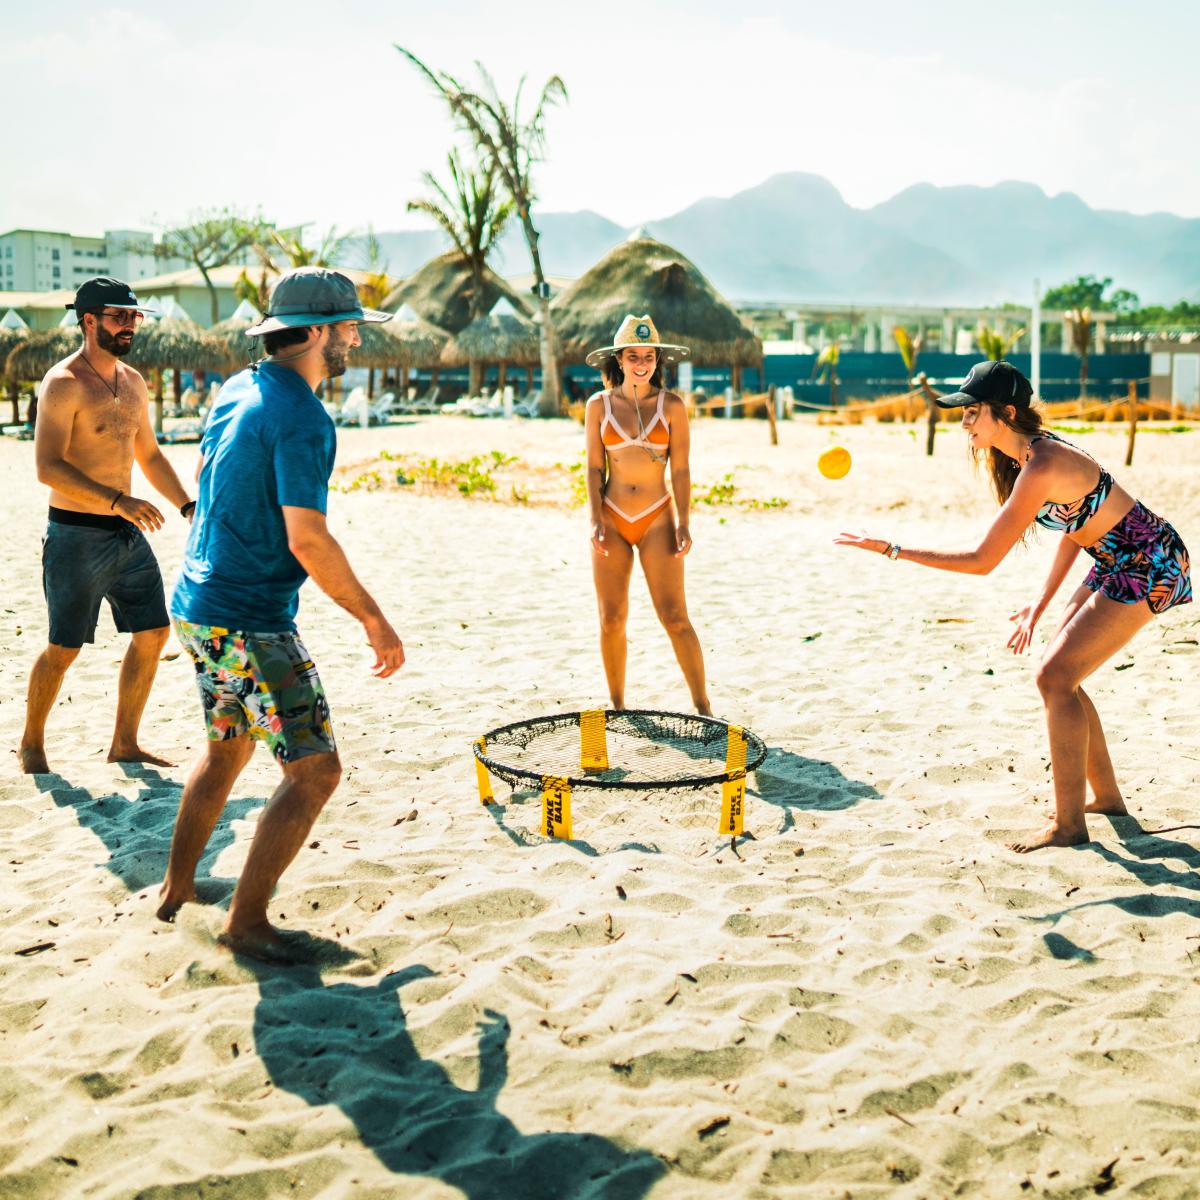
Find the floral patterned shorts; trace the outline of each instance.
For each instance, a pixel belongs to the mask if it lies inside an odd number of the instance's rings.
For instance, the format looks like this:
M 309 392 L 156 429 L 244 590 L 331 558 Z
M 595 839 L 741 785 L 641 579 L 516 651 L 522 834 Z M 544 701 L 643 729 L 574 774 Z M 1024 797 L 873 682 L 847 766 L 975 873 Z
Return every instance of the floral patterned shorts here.
M 209 740 L 222 741 L 245 735 L 263 740 L 279 763 L 284 764 L 305 756 L 336 751 L 327 700 L 315 666 L 296 634 L 287 632 L 253 633 L 195 624 L 175 618 L 176 636 L 193 660 Z
M 1131 604 L 1146 601 L 1153 612 L 1161 613 L 1176 605 L 1191 602 L 1192 594 L 1188 551 L 1175 529 L 1166 521 L 1150 511 L 1139 501 L 1114 528 L 1085 551 L 1096 561 L 1084 582 L 1088 588 L 1118 602 Z

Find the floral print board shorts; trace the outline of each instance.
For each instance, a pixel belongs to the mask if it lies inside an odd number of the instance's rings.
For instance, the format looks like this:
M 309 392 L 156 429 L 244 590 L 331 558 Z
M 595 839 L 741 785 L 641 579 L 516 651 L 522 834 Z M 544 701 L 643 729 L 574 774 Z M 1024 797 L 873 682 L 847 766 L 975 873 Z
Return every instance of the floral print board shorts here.
M 1088 588 L 1118 602 L 1131 604 L 1145 601 L 1153 612 L 1161 613 L 1176 605 L 1190 602 L 1192 598 L 1189 555 L 1185 545 L 1171 524 L 1150 511 L 1139 501 L 1116 526 L 1085 551 L 1096 561 L 1084 582 Z
M 209 741 L 222 741 L 245 735 L 265 741 L 280 765 L 317 753 L 335 752 L 336 747 L 325 693 L 315 666 L 295 632 L 254 633 L 196 624 L 175 618 L 175 628 L 178 639 L 193 660 Z

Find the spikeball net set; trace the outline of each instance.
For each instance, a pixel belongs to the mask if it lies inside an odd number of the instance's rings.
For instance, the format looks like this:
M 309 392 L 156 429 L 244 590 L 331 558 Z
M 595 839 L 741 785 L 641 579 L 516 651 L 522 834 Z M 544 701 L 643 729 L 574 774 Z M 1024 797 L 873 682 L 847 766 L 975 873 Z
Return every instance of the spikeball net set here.
M 542 835 L 559 838 L 572 838 L 571 798 L 573 791 L 584 789 L 641 791 L 692 790 L 722 785 L 722 801 L 718 832 L 735 837 L 743 832 L 746 776 L 766 759 L 766 744 L 749 730 L 709 717 L 649 710 L 596 710 L 535 718 L 502 726 L 483 735 L 473 744 L 480 803 L 494 804 L 491 775 L 518 789 L 539 789 L 542 796 Z

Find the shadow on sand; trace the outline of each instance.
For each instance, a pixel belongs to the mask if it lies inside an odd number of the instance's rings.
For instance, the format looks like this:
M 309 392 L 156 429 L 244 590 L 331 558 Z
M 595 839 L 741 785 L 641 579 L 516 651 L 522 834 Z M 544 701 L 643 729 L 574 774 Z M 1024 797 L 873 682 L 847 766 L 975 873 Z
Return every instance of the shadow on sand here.
M 74 809 L 79 825 L 94 834 L 110 853 L 107 861 L 96 864 L 105 867 L 133 894 L 158 885 L 164 877 L 182 785 L 162 775 L 153 768 L 138 764 L 121 764 L 125 775 L 146 785 L 133 800 L 119 793 L 96 796 L 54 772 L 35 776 L 38 789 L 49 796 L 58 807 Z M 233 821 L 244 818 L 266 802 L 261 797 L 229 801 L 200 862 L 197 873 L 197 894 L 206 903 L 226 904 L 237 881 L 211 875 L 212 867 L 223 850 L 234 842 Z
M 667 1170 L 662 1162 L 648 1151 L 623 1149 L 600 1135 L 584 1133 L 524 1133 L 497 1109 L 497 1098 L 507 1079 L 509 1025 L 505 1017 L 488 1009 L 478 1025 L 478 1085 L 473 1089 L 459 1087 L 439 1063 L 422 1057 L 414 1045 L 399 996 L 402 987 L 436 975 L 422 964 L 408 966 L 372 984 L 324 981 L 316 964 L 276 968 L 238 957 L 258 977 L 260 992 L 254 1023 L 255 1047 L 274 1084 L 315 1106 L 337 1105 L 355 1126 L 362 1141 L 394 1174 L 434 1178 L 458 1189 L 470 1200 L 639 1200 Z M 325 942 L 330 956 L 346 961 L 346 951 L 336 943 Z

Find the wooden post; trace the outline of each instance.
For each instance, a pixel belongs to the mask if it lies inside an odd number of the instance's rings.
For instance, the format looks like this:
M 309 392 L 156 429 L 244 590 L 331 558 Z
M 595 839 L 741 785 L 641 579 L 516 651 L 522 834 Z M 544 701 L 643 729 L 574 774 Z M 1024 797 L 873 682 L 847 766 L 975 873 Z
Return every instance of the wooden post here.
M 772 445 L 778 445 L 778 438 L 776 412 L 776 386 L 772 384 L 768 389 L 768 401 L 767 408 L 770 427 L 770 439 Z
M 1128 398 L 1129 420 L 1128 441 L 1125 462 L 1126 466 L 1132 466 L 1138 416 L 1137 382 L 1131 380 L 1128 385 Z

